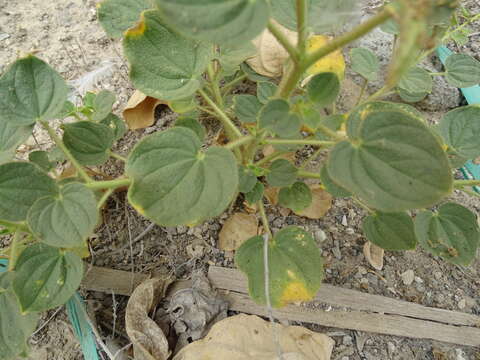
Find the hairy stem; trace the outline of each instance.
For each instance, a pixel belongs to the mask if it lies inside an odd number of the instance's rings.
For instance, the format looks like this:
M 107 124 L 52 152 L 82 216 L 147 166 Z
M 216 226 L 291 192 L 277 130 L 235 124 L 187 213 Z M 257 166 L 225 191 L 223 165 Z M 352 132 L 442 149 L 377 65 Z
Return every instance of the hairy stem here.
M 321 124 L 320 123 L 317 127 L 317 130 L 327 137 L 340 141 L 344 139 L 344 136 L 342 136 L 336 133 L 336 132 Z
M 93 190 L 112 189 L 114 189 L 122 187 L 127 187 L 131 185 L 132 181 L 132 180 L 128 178 L 123 178 L 125 179 L 119 179 L 103 181 L 98 181 L 87 183 L 86 186 L 87 187 Z
M 299 170 L 297 174 L 298 177 L 306 178 L 319 179 L 320 179 L 320 174 L 318 173 L 310 172 L 302 170 Z
M 105 203 L 114 191 L 116 189 L 112 188 L 109 188 L 111 189 L 107 189 L 100 199 L 97 204 L 97 209 L 99 210 L 103 207 Z
M 358 98 L 355 104 L 355 107 L 359 105 L 364 95 L 369 82 L 368 79 L 365 78 Z
M 128 159 L 112 151 L 110 151 L 108 152 L 110 157 L 114 158 L 123 162 L 126 162 L 127 160 Z
M 305 54 L 306 49 L 307 33 L 307 25 L 308 27 L 307 18 L 307 0 L 296 0 L 297 24 L 298 39 L 298 43 L 297 47 L 301 57 Z
M 220 90 L 214 67 L 212 62 L 211 62 L 208 67 L 207 71 L 210 81 L 215 99 L 215 100 L 220 107 L 221 108 L 223 108 L 224 104 L 223 103 L 223 99 Z
M 279 27 L 272 22 L 271 21 L 268 25 L 268 29 L 271 33 L 284 48 L 289 54 L 291 58 L 294 62 L 298 62 L 299 60 L 299 55 L 298 51 L 295 47 L 279 28 Z
M 299 169 L 302 170 L 306 168 L 313 160 L 317 158 L 324 149 L 320 148 L 319 148 L 309 157 L 303 162 Z
M 289 140 L 291 139 L 265 139 L 264 142 L 265 144 L 278 145 L 308 145 L 317 146 L 328 147 L 332 146 L 336 144 L 336 142 L 332 141 L 323 141 L 317 140 L 301 139 L 297 140 L 295 139 Z
M 244 136 L 225 145 L 224 147 L 231 150 L 246 144 L 251 142 L 256 139 L 255 138 L 255 137 L 251 135 L 247 136 Z
M 247 78 L 247 74 L 243 74 L 228 83 L 225 84 L 222 88 L 222 94 L 226 94 L 234 87 L 238 84 L 245 80 Z
M 256 166 L 260 166 L 265 164 L 283 155 L 289 153 L 286 151 L 277 151 L 268 156 L 267 156 L 255 163 Z

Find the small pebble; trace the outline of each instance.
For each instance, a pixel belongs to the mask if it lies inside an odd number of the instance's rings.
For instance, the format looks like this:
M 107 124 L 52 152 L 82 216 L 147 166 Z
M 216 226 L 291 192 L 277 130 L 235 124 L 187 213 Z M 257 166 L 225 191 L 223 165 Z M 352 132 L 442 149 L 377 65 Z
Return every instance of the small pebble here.
M 342 222 L 341 222 L 343 226 L 347 227 L 348 225 L 347 219 L 346 215 L 343 215 L 342 220 Z
M 466 301 L 465 299 L 461 299 L 458 303 L 458 308 L 461 309 L 465 309 L 466 305 Z
M 314 236 L 317 241 L 321 243 L 325 241 L 327 238 L 327 237 L 324 231 L 320 229 L 316 231 L 315 230 Z
M 433 273 L 435 279 L 438 280 L 440 280 L 442 277 L 442 273 L 440 271 L 436 271 L 435 273 L 434 271 L 434 275 Z
M 349 346 L 353 344 L 353 340 L 351 336 L 347 335 L 343 337 L 343 344 L 347 346 Z
M 350 235 L 351 235 L 355 234 L 355 230 L 352 228 L 350 227 L 346 229 L 345 232 Z
M 420 284 L 424 282 L 423 279 L 419 278 L 421 277 L 415 276 L 414 281 L 419 284 Z
M 387 348 L 389 356 L 392 357 L 395 352 L 396 348 L 395 344 L 392 342 L 388 342 L 387 344 Z
M 414 280 L 415 276 L 414 275 L 414 271 L 412 270 L 408 270 L 406 271 L 400 275 L 404 284 L 408 286 L 412 284 Z

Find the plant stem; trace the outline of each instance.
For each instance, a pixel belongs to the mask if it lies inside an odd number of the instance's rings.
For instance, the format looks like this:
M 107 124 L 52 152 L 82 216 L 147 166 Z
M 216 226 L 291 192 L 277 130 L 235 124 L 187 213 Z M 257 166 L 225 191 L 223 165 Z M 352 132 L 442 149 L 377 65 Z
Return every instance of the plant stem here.
M 364 78 L 364 82 L 362 87 L 360 93 L 359 97 L 356 103 L 355 102 L 355 107 L 359 105 L 364 95 L 369 82 L 368 79 Z
M 126 158 L 112 151 L 110 151 L 108 152 L 110 156 L 114 158 L 123 162 L 126 162 L 127 160 Z
M 262 199 L 257 202 L 257 206 L 258 206 L 261 217 L 262 222 L 265 229 L 265 230 L 269 236 L 270 239 L 272 239 L 272 233 L 269 226 L 268 219 L 266 215 L 265 209 L 263 201 L 263 196 Z
M 306 50 L 307 32 L 307 25 L 308 27 L 307 18 L 307 4 L 306 0 L 296 0 L 297 23 L 298 41 L 297 47 L 301 57 L 305 54 Z
M 10 254 L 8 266 L 8 271 L 14 271 L 18 256 L 18 246 L 21 239 L 21 231 L 17 230 L 14 235 L 13 238 L 12 242 L 10 246 Z
M 97 204 L 97 209 L 100 210 L 111 195 L 114 191 L 114 189 L 112 188 L 108 189 L 107 189 L 100 199 Z
M 212 116 L 217 117 L 217 114 L 212 111 L 209 109 L 205 107 L 199 106 L 197 106 L 197 109 L 201 110 L 203 112 L 207 113 Z
M 299 55 L 298 51 L 295 47 L 279 28 L 279 27 L 272 22 L 269 22 L 268 27 L 268 29 L 271 33 L 284 48 L 289 54 L 293 61 L 296 63 L 299 61 Z
M 60 137 L 56 133 L 54 129 L 49 125 L 47 121 L 40 121 L 40 123 L 46 130 L 51 138 L 59 148 L 60 148 L 67 158 L 76 169 L 81 177 L 85 180 L 86 183 L 90 183 L 94 181 L 88 176 L 88 175 L 79 162 L 78 162 L 65 145 Z
M 289 152 L 285 151 L 277 151 L 279 152 L 275 152 L 268 156 L 267 156 L 255 163 L 255 166 L 260 166 L 265 164 Z
M 123 178 L 125 179 L 119 179 L 103 181 L 98 181 L 87 183 L 86 186 L 87 187 L 93 190 L 112 189 L 114 189 L 122 187 L 127 187 L 131 185 L 132 181 L 132 180 L 128 178 Z
M 325 149 L 319 148 L 307 159 L 303 162 L 299 169 L 301 170 L 305 169 L 310 162 L 317 158 L 322 151 Z
M 320 174 L 315 173 L 302 170 L 299 170 L 297 174 L 298 177 L 306 178 L 319 179 L 320 179 Z
M 429 74 L 432 76 L 445 76 L 446 74 L 446 72 L 430 72 Z
M 321 124 L 320 123 L 317 127 L 317 130 L 322 133 L 322 134 L 327 136 L 338 141 L 340 141 L 344 139 L 344 137 L 340 135 L 339 136 L 336 132 Z
M 220 107 L 221 108 L 223 108 L 224 104 L 223 105 L 223 100 L 218 83 L 216 76 L 214 67 L 212 62 L 211 61 L 207 69 L 208 76 L 210 80 L 215 100 Z
M 24 231 L 25 232 L 30 232 L 29 228 L 28 227 L 25 222 L 13 222 L 5 220 L 0 220 L 0 226 L 1 226 L 9 228 L 13 228 Z
M 357 198 L 353 196 L 352 195 L 352 200 L 358 205 L 370 213 L 374 213 L 375 211 L 371 209 L 361 201 Z
M 320 146 L 327 147 L 332 146 L 336 144 L 336 142 L 330 141 L 323 141 L 315 140 L 301 139 L 297 140 L 293 139 L 294 140 L 286 139 L 265 139 L 264 142 L 265 144 L 278 145 L 305 145 Z
M 455 180 L 454 183 L 454 187 L 458 189 L 469 186 L 480 186 L 480 180 Z
M 247 77 L 247 75 L 246 74 L 242 74 L 242 75 L 238 77 L 226 84 L 222 87 L 222 93 L 224 94 L 228 93 L 228 91 L 236 85 L 240 83 L 246 79 Z
M 247 135 L 249 136 L 244 136 L 225 145 L 224 147 L 231 150 L 243 145 L 244 145 L 255 140 L 255 137 L 251 135 Z

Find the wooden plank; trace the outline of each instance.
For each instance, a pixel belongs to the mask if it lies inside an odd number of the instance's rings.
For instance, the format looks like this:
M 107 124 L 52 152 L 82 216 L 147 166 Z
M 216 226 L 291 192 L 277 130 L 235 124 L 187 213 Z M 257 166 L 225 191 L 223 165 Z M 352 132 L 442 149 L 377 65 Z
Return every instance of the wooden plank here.
M 475 315 L 447 310 L 428 307 L 422 305 L 377 295 L 367 294 L 354 290 L 342 288 L 326 284 L 322 284 L 320 290 L 316 296 L 315 301 L 332 305 L 338 307 L 346 307 L 353 310 L 368 311 L 384 314 L 398 315 L 448 324 L 480 327 L 480 317 Z M 210 266 L 208 275 L 212 283 L 216 288 L 234 291 L 239 293 L 248 294 L 247 279 L 243 273 L 235 269 Z
M 93 266 L 87 269 L 81 286 L 88 290 L 105 292 L 128 296 L 131 295 L 132 291 L 142 282 L 151 277 L 148 275 L 137 273 L 134 274 L 130 272 Z
M 435 322 L 421 320 L 395 315 L 374 314 L 356 311 L 327 311 L 291 305 L 284 308 L 274 310 L 274 316 L 278 319 L 290 320 L 316 324 L 324 326 L 384 334 L 414 338 L 427 339 L 469 346 L 480 346 L 480 329 L 472 327 L 447 325 Z M 268 317 L 266 307 L 258 305 L 252 301 L 248 295 L 231 291 L 220 291 L 229 302 L 231 310 Z

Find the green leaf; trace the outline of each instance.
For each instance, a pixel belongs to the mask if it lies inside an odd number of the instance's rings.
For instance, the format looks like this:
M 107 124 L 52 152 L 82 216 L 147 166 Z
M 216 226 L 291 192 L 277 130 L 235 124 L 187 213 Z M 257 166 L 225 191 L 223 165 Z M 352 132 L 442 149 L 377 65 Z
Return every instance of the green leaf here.
M 27 212 L 37 199 L 47 196 L 58 194 L 58 190 L 54 180 L 36 166 L 30 163 L 18 162 L 13 162 L 0 165 L 0 219 L 15 222 L 24 221 L 27 216 Z
M 121 139 L 126 133 L 127 132 L 127 128 L 125 122 L 117 116 L 112 113 L 110 113 L 107 117 L 100 121 L 100 124 L 102 124 L 110 128 L 112 131 L 114 135 L 114 140 L 117 141 Z
M 408 214 L 403 212 L 387 213 L 378 212 L 369 216 L 364 219 L 362 228 L 368 240 L 378 246 L 386 250 L 398 251 L 401 250 L 414 250 L 417 244 L 417 239 L 414 230 L 414 224 L 412 219 Z
M 324 117 L 320 117 L 320 120 L 317 126 L 318 128 L 318 125 L 322 125 L 335 132 L 339 131 L 345 121 L 345 116 L 340 114 L 335 114 L 337 115 L 331 115 Z M 331 140 L 331 138 L 325 135 L 320 131 L 315 132 L 315 138 L 319 140 L 326 141 Z
M 69 252 L 43 244 L 34 244 L 23 251 L 18 260 L 16 266 L 15 277 L 13 281 L 13 289 L 20 303 L 23 312 L 35 312 L 44 311 L 62 305 L 67 302 L 79 287 L 83 276 L 83 264 L 81 258 L 73 253 Z
M 320 179 L 322 184 L 325 188 L 327 192 L 328 192 L 332 195 L 337 198 L 350 197 L 352 194 L 347 190 L 343 188 L 339 185 L 334 182 L 329 175 L 327 166 L 323 166 L 320 172 Z
M 97 94 L 94 100 L 93 105 L 93 109 L 94 111 L 92 115 L 92 120 L 98 122 L 104 120 L 111 112 L 114 104 L 116 100 L 116 95 L 112 92 L 104 90 Z
M 171 101 L 169 102 L 169 106 L 171 110 L 179 114 L 187 114 L 192 112 L 196 110 L 198 105 L 196 101 L 195 96 L 189 96 L 189 97 L 182 99 Z
M 315 296 L 320 287 L 323 276 L 323 265 L 320 251 L 312 237 L 303 230 L 297 227 L 288 227 L 276 233 L 273 239 L 269 241 L 268 247 L 269 271 L 269 293 L 272 306 L 276 308 L 281 307 L 293 302 L 304 301 L 309 301 Z M 264 251 L 264 241 L 262 236 L 256 236 L 246 241 L 237 251 L 235 258 L 235 262 L 239 269 L 247 275 L 250 295 L 254 301 L 262 305 L 266 305 L 265 288 Z
M 53 169 L 54 165 L 50 160 L 48 156 L 48 153 L 44 151 L 34 151 L 29 154 L 29 161 L 33 163 L 43 170 L 47 172 Z
M 293 185 L 280 189 L 278 201 L 280 205 L 289 208 L 295 212 L 299 212 L 303 210 L 309 206 L 312 202 L 312 194 L 310 189 L 305 183 L 301 182 L 295 182 Z
M 109 157 L 108 150 L 112 147 L 114 140 L 114 134 L 111 128 L 103 124 L 95 123 L 87 121 L 78 122 L 64 125 L 64 131 L 63 140 L 65 145 L 76 159 L 83 165 L 98 165 L 104 163 Z
M 415 220 L 415 231 L 421 246 L 427 251 L 434 255 L 439 256 L 454 264 L 466 266 L 470 264 L 475 258 L 480 239 L 480 232 L 475 214 L 466 208 L 458 204 L 452 203 L 448 203 L 441 206 L 438 210 L 438 212 L 424 211 L 418 214 Z
M 263 196 L 264 192 L 264 184 L 259 181 L 257 181 L 257 182 L 251 191 L 247 193 L 245 193 L 245 198 L 248 203 L 252 205 L 261 200 Z
M 269 78 L 259 74 L 254 71 L 248 64 L 244 63 L 242 63 L 240 67 L 241 67 L 241 69 L 250 81 L 255 82 L 269 81 L 270 80 Z
M 196 119 L 191 117 L 179 117 L 175 123 L 175 126 L 180 127 L 184 127 L 189 129 L 193 131 L 198 137 L 202 142 L 205 139 L 206 131 L 202 124 Z
M 79 183 L 70 183 L 61 188 L 58 195 L 45 197 L 37 200 L 29 210 L 27 218 L 27 222 L 34 235 L 42 242 L 51 246 L 63 248 L 72 248 L 81 246 L 84 242 L 93 232 L 98 222 L 98 215 L 96 198 L 94 193 L 84 185 Z
M 240 121 L 244 123 L 256 123 L 257 119 L 257 115 L 261 109 L 263 105 L 259 102 L 258 98 L 252 95 L 237 95 L 233 97 L 234 109 L 235 114 Z
M 380 29 L 384 32 L 389 34 L 396 35 L 400 34 L 400 27 L 398 23 L 393 19 L 389 19 L 381 25 L 380 24 Z
M 460 156 L 469 159 L 473 159 L 480 156 L 480 105 L 473 105 L 457 108 L 447 113 L 440 122 L 439 127 L 440 132 L 446 143 L 450 147 Z
M 151 0 L 105 0 L 97 5 L 97 13 L 98 19 L 108 36 L 115 38 L 121 38 L 124 32 L 135 25 L 138 21 L 142 12 L 151 8 L 152 8 Z
M 464 54 L 451 54 L 447 59 L 445 63 L 445 68 L 447 73 L 446 76 L 447 81 L 452 85 L 461 88 L 471 87 L 480 83 L 480 62 L 474 58 L 468 55 Z
M 274 187 L 284 187 L 292 185 L 295 181 L 297 176 L 298 171 L 296 167 L 287 160 L 283 159 L 276 160 L 270 165 L 269 172 L 266 176 L 266 179 L 269 184 Z
M 151 10 L 145 12 L 141 21 L 138 26 L 126 32 L 123 43 L 125 55 L 131 64 L 130 77 L 134 86 L 145 94 L 166 101 L 183 99 L 192 95 L 200 88 L 202 81 L 202 75 L 213 55 L 211 47 L 205 44 L 195 42 L 182 37 L 165 26 L 158 10 Z
M 160 10 L 165 21 L 175 29 L 189 37 L 219 44 L 242 43 L 252 39 L 258 35 L 267 25 L 269 18 L 269 8 L 266 0 L 155 0 Z
M 248 193 L 253 190 L 257 183 L 257 176 L 246 167 L 241 165 L 238 167 L 239 181 L 239 192 L 246 193 Z
M 320 107 L 324 107 L 333 103 L 334 103 L 339 94 L 340 90 L 340 82 L 336 74 L 326 72 L 328 73 L 321 73 L 316 75 L 308 82 L 307 86 L 307 90 L 310 100 Z
M 411 94 L 428 93 L 432 91 L 433 82 L 432 77 L 429 72 L 422 68 L 418 67 L 414 67 L 404 74 L 400 80 L 398 86 L 401 89 Z
M 257 97 L 260 103 L 264 105 L 268 103 L 275 94 L 277 90 L 278 86 L 275 84 L 271 82 L 267 81 L 262 81 L 264 82 L 259 82 L 257 86 Z
M 375 81 L 378 77 L 378 73 L 380 69 L 380 63 L 378 58 L 371 50 L 364 48 L 353 48 L 350 52 L 352 70 L 362 76 L 366 79 L 370 81 Z
M 222 69 L 224 76 L 230 76 L 240 69 L 239 68 L 240 64 L 249 58 L 255 56 L 257 51 L 255 47 L 252 42 L 246 42 L 244 43 L 235 43 L 227 45 L 221 46 L 219 51 L 218 60 Z
M 276 99 L 268 102 L 261 110 L 259 116 L 259 124 L 260 128 L 265 128 L 282 137 L 287 137 L 297 133 L 301 127 L 301 122 L 298 115 L 290 112 L 290 106 L 287 101 L 280 99 Z
M 0 308 L 2 312 L 0 319 L 0 351 L 3 360 L 15 360 L 24 352 L 28 350 L 27 340 L 36 328 L 39 318 L 39 314 L 22 314 L 16 297 L 11 288 L 11 284 L 14 273 L 6 273 L 0 275 Z
M 423 99 L 429 94 L 425 92 L 411 93 L 403 89 L 399 88 L 398 87 L 397 91 L 400 97 L 406 102 L 411 103 L 415 103 L 423 100 Z
M 205 151 L 201 151 L 201 143 L 196 134 L 188 128 L 176 127 L 172 129 L 145 137 L 134 149 L 129 156 L 126 166 L 126 173 L 134 181 L 129 189 L 128 196 L 129 201 L 140 213 L 162 226 L 173 226 L 183 224 L 197 224 L 206 219 L 220 215 L 231 202 L 238 188 L 238 173 L 236 161 L 232 152 L 224 148 L 212 147 Z
M 33 125 L 23 126 L 16 126 L 9 122 L 0 119 L 0 154 L 5 152 L 9 152 L 13 154 L 17 147 L 26 141 L 32 134 L 33 129 Z
M 330 153 L 328 164 L 328 173 L 336 183 L 360 197 L 371 207 L 386 212 L 398 212 L 410 209 L 427 207 L 434 204 L 452 192 L 453 181 L 447 157 L 437 136 L 432 133 L 422 121 L 397 106 L 392 106 L 389 110 L 387 104 L 366 105 L 349 119 L 347 130 L 350 140 L 338 143 Z
M 67 99 L 68 89 L 66 84 L 59 74 L 43 61 L 30 55 L 14 62 L 0 78 L 0 119 L 9 123 L 13 126 L 24 126 L 31 125 L 40 120 L 51 120 L 57 117 L 62 111 L 64 104 Z

